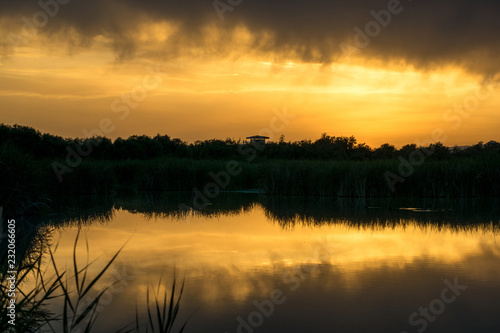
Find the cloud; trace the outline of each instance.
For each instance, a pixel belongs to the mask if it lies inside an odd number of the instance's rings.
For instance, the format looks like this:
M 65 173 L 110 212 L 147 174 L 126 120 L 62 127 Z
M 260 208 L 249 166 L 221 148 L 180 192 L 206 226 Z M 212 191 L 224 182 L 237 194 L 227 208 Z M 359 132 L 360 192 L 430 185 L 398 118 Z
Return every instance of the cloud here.
M 56 13 L 53 17 L 48 16 L 48 23 L 36 30 L 39 35 L 50 40 L 63 42 L 69 47 L 90 47 L 100 38 L 106 40 L 119 62 L 137 57 L 229 56 L 233 58 L 255 53 L 271 58 L 275 61 L 293 60 L 326 64 L 344 59 L 341 44 L 356 46 L 355 26 L 366 33 L 367 23 L 376 21 L 372 13 L 381 13 L 381 20 L 389 21 L 386 11 L 389 3 L 399 9 L 397 14 L 392 13 L 389 24 L 368 25 L 372 35 L 367 46 L 360 49 L 359 56 L 385 61 L 400 61 L 422 68 L 447 65 L 458 65 L 472 72 L 483 73 L 496 72 L 500 64 L 500 43 L 496 35 L 500 29 L 500 3 L 492 0 L 467 0 L 403 1 L 397 6 L 396 0 L 387 1 L 359 0 L 301 0 L 253 0 L 231 1 L 235 6 L 229 5 L 228 0 L 219 0 L 233 8 L 223 13 L 224 21 L 220 20 L 211 0 L 162 1 L 156 0 L 113 0 L 107 1 L 93 0 L 83 1 L 73 0 L 63 5 L 53 0 L 41 0 L 49 12 Z M 33 16 L 42 11 L 40 4 L 31 0 L 7 0 L 0 3 L 0 23 L 1 31 L 0 44 L 5 55 L 13 52 L 10 31 L 20 36 L 27 31 L 23 16 L 33 23 Z M 145 41 L 139 37 L 148 25 L 165 23 L 174 28 L 164 40 Z M 367 40 L 359 37 L 357 45 L 366 44 Z

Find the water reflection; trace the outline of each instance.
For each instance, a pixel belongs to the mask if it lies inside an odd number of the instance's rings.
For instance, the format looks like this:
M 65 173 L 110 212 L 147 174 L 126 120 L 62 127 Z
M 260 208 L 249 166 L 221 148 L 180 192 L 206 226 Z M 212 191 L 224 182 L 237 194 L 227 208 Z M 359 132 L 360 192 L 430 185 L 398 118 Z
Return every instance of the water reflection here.
M 127 196 L 98 196 L 64 197 L 55 210 L 59 214 L 52 214 L 48 220 L 54 224 L 65 223 L 86 223 L 105 222 L 111 220 L 114 209 L 121 209 L 135 213 L 143 214 L 145 218 L 166 218 L 177 217 L 182 218 L 193 213 L 207 217 L 236 214 L 248 211 L 255 205 L 260 205 L 266 212 L 266 216 L 286 228 L 292 226 L 296 223 L 309 224 L 316 224 L 334 223 L 339 220 L 362 224 L 383 224 L 390 225 L 397 224 L 401 221 L 414 220 L 418 222 L 449 226 L 495 224 L 500 224 L 500 198 L 478 199 L 415 199 L 373 198 L 347 198 L 280 196 L 265 196 L 256 194 L 224 193 L 215 198 L 205 209 L 188 211 L 179 209 L 180 205 L 189 204 L 192 200 L 191 194 L 184 192 L 148 192 Z
M 125 197 L 102 200 L 98 210 L 87 209 L 85 205 L 93 205 L 92 201 L 84 203 L 80 209 L 72 208 L 73 214 L 53 216 L 48 227 L 59 242 L 56 260 L 61 267 L 70 263 L 78 224 L 87 236 L 92 258 L 100 257 L 89 273 L 95 273 L 124 243 L 128 242 L 115 267 L 117 275 L 129 277 L 123 290 L 110 296 L 96 327 L 96 332 L 110 332 L 135 317 L 135 303 L 137 299 L 140 315 L 145 316 L 145 291 L 160 278 L 171 280 L 176 266 L 178 275 L 186 274 L 186 286 L 182 307 L 184 318 L 198 308 L 186 332 L 415 332 L 426 324 L 426 332 L 492 332 L 500 328 L 496 318 L 496 310 L 499 306 L 500 246 L 497 242 L 500 212 L 496 201 L 454 201 L 398 202 L 388 200 L 372 201 L 264 197 L 256 195 L 223 195 L 206 210 L 198 212 L 177 210 L 179 203 L 189 200 L 183 193 L 166 196 Z M 438 314 L 429 313 L 434 320 L 426 319 L 418 312 L 440 297 L 446 281 L 453 283 L 455 279 L 468 287 Z M 104 288 L 111 280 L 104 280 L 95 287 Z M 414 312 L 418 313 L 411 324 L 408 319 Z M 277 293 L 279 302 L 269 303 Z M 78 252 L 85 257 L 85 246 Z M 400 209 L 418 207 L 419 211 Z

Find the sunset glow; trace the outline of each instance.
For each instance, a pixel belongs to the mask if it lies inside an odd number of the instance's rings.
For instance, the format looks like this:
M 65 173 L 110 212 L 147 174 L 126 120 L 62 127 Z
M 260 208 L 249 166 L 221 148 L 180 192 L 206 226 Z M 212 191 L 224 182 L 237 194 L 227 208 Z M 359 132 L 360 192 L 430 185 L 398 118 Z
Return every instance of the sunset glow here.
M 198 30 L 187 29 L 183 21 L 170 18 L 155 17 L 146 10 L 133 16 L 134 28 L 126 24 L 126 19 L 132 9 L 119 5 L 122 16 L 111 15 L 110 20 L 116 20 L 116 34 L 106 31 L 87 31 L 86 23 L 67 23 L 65 15 L 76 15 L 72 4 L 59 8 L 59 14 L 27 38 L 29 30 L 23 24 L 24 10 L 11 17 L 0 17 L 0 25 L 11 34 L 23 37 L 23 43 L 12 43 L 12 35 L 4 36 L 3 60 L 0 65 L 0 102 L 2 106 L 2 122 L 9 124 L 17 123 L 67 137 L 84 136 L 83 131 L 97 128 L 101 118 L 111 118 L 117 127 L 108 136 L 113 139 L 133 135 L 166 134 L 189 142 L 212 138 L 243 138 L 269 126 L 273 110 L 285 108 L 296 117 L 274 139 L 283 134 L 286 140 L 316 139 L 324 132 L 337 136 L 354 136 L 360 141 L 375 147 L 389 141 L 397 146 L 427 140 L 435 128 L 443 128 L 447 135 L 446 145 L 461 145 L 498 139 L 500 97 L 497 89 L 490 84 L 489 94 L 457 130 L 451 127 L 455 122 L 443 116 L 448 109 L 474 95 L 486 81 L 495 82 L 495 72 L 482 71 L 471 67 L 475 60 L 472 55 L 465 61 L 430 59 L 426 62 L 395 54 L 388 57 L 379 49 L 376 39 L 367 47 L 346 58 L 340 46 L 354 36 L 354 30 L 341 36 L 334 34 L 323 38 L 330 41 L 304 49 L 305 45 L 280 43 L 278 39 L 279 29 L 254 29 L 236 14 L 232 23 L 218 21 L 216 13 L 197 25 Z M 119 120 L 111 105 L 115 99 L 132 92 L 149 73 L 147 68 L 154 68 L 162 82 L 137 103 L 125 120 Z M 391 37 L 383 34 L 394 33 L 391 25 L 380 36 L 380 43 Z M 328 44 L 327 60 L 317 61 L 324 58 Z
M 439 332 L 443 333 L 500 332 L 496 316 L 500 305 L 499 260 L 500 192 L 500 2 L 496 0 L 469 1 L 357 0 L 0 0 L 0 238 L 9 238 L 2 246 L 1 299 L 6 314 L 0 322 L 0 332 L 196 332 L 213 333 L 318 332 Z
M 120 259 L 133 266 L 134 270 L 143 274 L 158 276 L 167 268 L 177 267 L 178 271 L 186 271 L 190 279 L 222 275 L 240 283 L 230 287 L 229 296 L 243 302 L 253 290 L 253 272 L 284 272 L 280 276 L 295 269 L 323 265 L 329 269 L 341 272 L 345 278 L 346 288 L 355 288 L 356 281 L 364 271 L 384 268 L 397 271 L 422 261 L 445 265 L 460 265 L 470 261 L 472 257 L 487 253 L 499 257 L 499 249 L 495 242 L 496 230 L 483 228 L 476 230 L 453 230 L 449 227 L 422 226 L 415 222 L 391 228 L 377 227 L 356 228 L 340 222 L 318 228 L 296 225 L 290 230 L 283 230 L 268 221 L 261 207 L 256 207 L 244 215 L 232 216 L 219 216 L 217 223 L 203 216 L 194 216 L 179 220 L 153 219 L 146 223 L 140 220 L 142 216 L 124 211 L 117 211 L 111 224 L 83 229 L 81 237 L 91 239 L 89 245 L 93 250 L 91 258 L 99 257 L 104 262 L 126 243 Z M 78 231 L 74 228 L 70 230 L 54 230 L 54 239 L 58 244 L 58 264 L 61 268 L 72 264 L 73 244 Z M 215 301 L 217 295 L 227 294 L 226 286 L 205 285 L 203 294 L 209 302 Z M 85 265 L 84 240 L 81 240 L 79 254 L 81 265 Z M 490 269 L 477 263 L 476 278 L 486 273 L 482 269 Z M 91 271 L 97 274 L 102 265 L 99 261 Z M 163 258 L 163 266 L 157 266 L 157 258 Z M 146 292 L 147 286 L 145 279 L 141 290 Z M 267 295 L 271 289 L 258 291 Z

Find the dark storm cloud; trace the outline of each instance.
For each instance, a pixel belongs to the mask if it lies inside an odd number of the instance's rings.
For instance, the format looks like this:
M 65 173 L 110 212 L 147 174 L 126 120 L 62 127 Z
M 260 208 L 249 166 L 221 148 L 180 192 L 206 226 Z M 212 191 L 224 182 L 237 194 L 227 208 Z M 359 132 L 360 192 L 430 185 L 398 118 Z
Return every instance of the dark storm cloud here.
M 169 21 L 180 25 L 178 32 L 164 45 L 158 46 L 157 52 L 166 52 L 171 55 L 179 55 L 189 48 L 198 47 L 215 52 L 231 49 L 230 41 L 222 39 L 215 45 L 208 45 L 202 32 L 204 27 L 211 22 L 224 31 L 230 31 L 238 26 L 245 26 L 257 36 L 273 36 L 264 42 L 258 38 L 254 42 L 253 49 L 259 52 L 269 52 L 278 56 L 291 55 L 305 61 L 326 63 L 340 59 L 343 54 L 339 45 L 343 42 L 355 46 L 355 26 L 364 31 L 367 23 L 375 20 L 370 11 L 387 10 L 388 1 L 370 0 L 310 0 L 306 1 L 280 0 L 220 0 L 229 10 L 224 12 L 222 22 L 213 5 L 213 0 L 178 0 L 174 1 L 142 0 L 88 0 L 59 1 L 69 3 L 59 6 L 58 12 L 40 32 L 50 36 L 65 36 L 70 43 L 88 46 L 96 36 L 102 35 L 113 41 L 112 45 L 118 57 L 125 59 L 141 52 L 141 47 L 133 37 L 140 24 L 146 21 Z M 433 1 L 415 0 L 400 1 L 397 14 L 391 14 L 391 22 L 372 37 L 366 47 L 360 47 L 361 55 L 388 60 L 404 60 L 418 66 L 431 66 L 449 64 L 457 64 L 478 72 L 495 72 L 499 65 L 500 42 L 497 35 L 500 30 L 500 2 L 490 0 L 437 0 Z M 41 9 L 36 1 L 18 0 L 3 0 L 0 4 L 0 16 L 9 22 L 9 30 L 18 31 L 23 24 L 20 19 L 23 15 L 28 18 Z M 2 41 L 5 47 L 7 30 L 4 23 Z M 358 46 L 365 46 L 366 40 L 358 39 Z M 76 31 L 77 39 L 71 34 L 67 31 Z M 55 3 L 55 0 L 43 1 L 43 3 Z

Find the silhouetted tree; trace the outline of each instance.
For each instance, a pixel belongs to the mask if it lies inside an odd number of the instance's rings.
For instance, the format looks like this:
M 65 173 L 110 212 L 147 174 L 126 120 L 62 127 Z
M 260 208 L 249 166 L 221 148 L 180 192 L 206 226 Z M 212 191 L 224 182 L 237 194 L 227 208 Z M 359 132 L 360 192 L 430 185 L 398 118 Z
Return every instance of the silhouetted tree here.
M 241 149 L 255 148 L 250 144 L 245 144 L 238 140 L 228 138 L 224 140 L 217 139 L 201 140 L 189 144 L 179 139 L 159 134 L 153 137 L 142 135 L 134 135 L 127 138 L 118 138 L 112 142 L 109 138 L 101 137 L 68 139 L 49 134 L 43 134 L 30 127 L 18 125 L 8 125 L 0 124 L 0 147 L 7 145 L 14 147 L 18 151 L 38 159 L 65 159 L 67 155 L 67 146 L 74 150 L 87 151 L 91 146 L 91 153 L 82 157 L 103 160 L 149 159 L 173 157 L 199 159 L 232 159 L 245 160 L 248 156 L 242 155 Z M 407 159 L 415 150 L 421 150 L 429 159 L 438 160 L 453 158 L 471 158 L 494 154 L 500 154 L 500 143 L 492 141 L 485 144 L 481 142 L 465 149 L 456 147 L 451 149 L 438 142 L 425 147 L 418 147 L 414 144 L 405 145 L 399 151 L 392 145 L 387 142 L 375 150 L 363 143 L 358 144 L 355 137 L 333 136 L 323 133 L 316 141 L 306 140 L 286 142 L 283 135 L 279 138 L 278 142 L 269 142 L 258 151 L 255 161 L 267 159 L 312 160 L 316 159 L 327 160 L 345 160 L 394 159 L 401 155 Z
M 427 152 L 428 151 L 433 153 L 430 155 L 430 159 L 441 160 L 445 159 L 449 157 L 451 153 L 450 149 L 442 144 L 441 142 L 438 142 L 434 144 L 430 144 L 427 148 Z
M 397 154 L 396 155 L 397 151 L 394 145 L 392 145 L 387 143 L 383 143 L 379 148 L 375 149 L 373 156 L 376 158 L 381 159 L 386 159 L 395 158 Z

